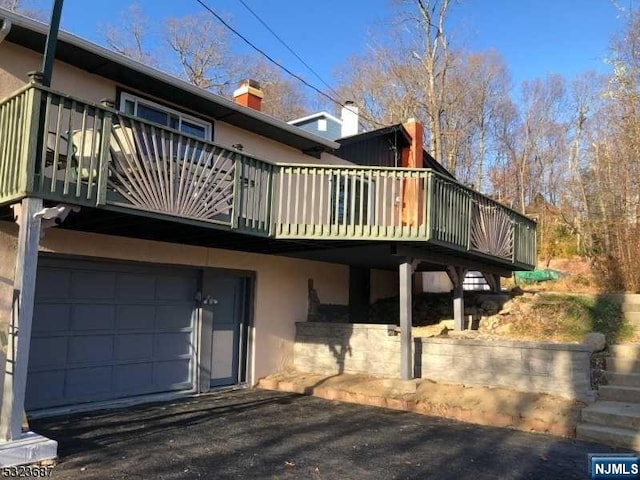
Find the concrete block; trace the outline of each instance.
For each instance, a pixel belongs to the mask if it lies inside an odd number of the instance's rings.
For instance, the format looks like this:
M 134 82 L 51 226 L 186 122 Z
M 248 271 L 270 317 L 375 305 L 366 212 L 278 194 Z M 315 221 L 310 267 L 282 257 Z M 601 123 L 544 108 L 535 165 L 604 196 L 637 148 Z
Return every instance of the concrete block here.
M 54 460 L 57 456 L 57 442 L 32 432 L 25 432 L 20 439 L 4 443 L 0 443 L 0 467 L 6 467 L 36 463 L 48 460 Z

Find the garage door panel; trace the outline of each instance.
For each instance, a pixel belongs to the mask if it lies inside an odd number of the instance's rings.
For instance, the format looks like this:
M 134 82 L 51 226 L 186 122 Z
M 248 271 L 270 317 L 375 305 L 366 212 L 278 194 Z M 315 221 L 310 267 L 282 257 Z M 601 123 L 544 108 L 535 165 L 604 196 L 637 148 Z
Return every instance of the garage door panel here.
M 104 367 L 94 367 L 71 369 L 66 371 L 66 382 L 65 395 L 71 399 L 86 398 L 90 398 L 102 394 L 107 394 L 111 391 L 112 367 L 106 366 Z
M 58 371 L 36 372 L 30 372 L 26 390 L 25 408 L 28 410 L 40 408 L 52 405 L 58 405 L 64 402 L 65 370 Z
M 130 300 L 134 299 L 139 300 L 154 300 L 156 296 L 156 275 L 132 274 L 122 273 L 118 275 L 117 284 L 117 299 Z
M 115 359 L 119 361 L 153 359 L 154 334 L 119 334 L 116 340 L 116 344 Z
M 192 336 L 190 332 L 170 333 L 165 332 L 156 334 L 156 351 L 155 349 L 156 358 L 163 360 L 178 358 L 191 354 L 191 338 Z
M 190 329 L 192 324 L 193 309 L 191 305 L 166 305 L 158 306 L 156 311 L 157 327 L 160 330 L 175 330 Z
M 153 329 L 155 324 L 155 317 L 156 307 L 153 305 L 119 305 L 117 313 L 117 327 L 119 331 L 126 330 L 146 330 Z
M 41 303 L 34 306 L 34 312 L 32 330 L 34 333 L 43 332 L 52 333 L 70 330 L 71 307 L 69 304 L 47 303 Z
M 92 304 L 84 304 L 82 305 L 75 305 L 72 311 L 72 328 L 77 331 L 110 330 L 114 329 L 116 322 L 116 305 Z
M 158 362 L 154 371 L 154 385 L 165 385 L 169 387 L 169 389 L 181 389 L 190 383 L 191 374 L 190 363 L 189 359 L 181 359 L 183 360 L 178 360 Z
M 67 298 L 70 292 L 71 272 L 67 270 L 52 268 L 43 268 L 38 270 L 36 281 L 36 300 L 41 299 L 54 299 Z
M 43 258 L 39 269 L 27 389 L 26 405 L 29 410 L 56 407 L 193 388 L 194 346 L 193 348 L 195 295 L 198 285 L 198 270 L 84 260 L 71 260 Z
M 194 294 L 197 288 L 197 281 L 195 277 L 176 276 L 168 275 L 164 276 L 158 277 L 157 282 L 157 292 L 158 298 L 171 301 L 175 300 L 180 301 L 192 301 L 194 298 Z
M 65 365 L 67 356 L 67 337 L 33 338 L 30 345 L 29 366 L 33 370 L 62 368 Z
M 120 365 L 115 367 L 114 378 L 114 385 L 116 390 L 123 393 L 132 392 L 141 392 L 148 393 L 154 391 L 154 378 L 153 373 L 154 367 L 154 363 L 140 363 L 138 364 Z
M 71 295 L 73 298 L 92 299 L 111 299 L 115 298 L 116 284 L 116 273 L 112 272 L 82 270 L 78 271 L 74 271 L 72 275 L 71 288 Z
M 107 362 L 113 360 L 114 340 L 113 335 L 88 335 L 72 337 L 69 340 L 69 348 L 68 361 L 70 365 L 93 364 Z

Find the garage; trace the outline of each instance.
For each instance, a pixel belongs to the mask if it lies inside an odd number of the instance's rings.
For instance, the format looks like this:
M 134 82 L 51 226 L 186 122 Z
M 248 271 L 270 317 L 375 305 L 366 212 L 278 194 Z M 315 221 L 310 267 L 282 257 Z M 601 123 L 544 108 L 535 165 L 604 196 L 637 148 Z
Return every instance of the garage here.
M 193 389 L 197 308 L 195 302 L 200 272 L 196 269 L 150 265 L 41 257 L 38 268 L 25 407 L 29 411 L 159 393 Z

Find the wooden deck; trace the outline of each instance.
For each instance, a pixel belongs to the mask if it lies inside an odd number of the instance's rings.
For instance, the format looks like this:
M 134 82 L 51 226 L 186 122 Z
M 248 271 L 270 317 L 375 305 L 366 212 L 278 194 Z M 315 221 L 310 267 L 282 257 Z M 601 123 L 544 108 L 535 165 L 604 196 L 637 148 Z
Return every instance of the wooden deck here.
M 38 85 L 28 85 L 0 103 L 0 204 L 11 204 L 27 196 L 76 205 L 125 211 L 278 239 L 402 241 L 436 245 L 501 263 L 511 269 L 528 269 L 534 267 L 536 251 L 536 224 L 526 217 L 430 169 L 282 164 L 275 158 L 266 161 L 116 111 L 106 106 L 91 104 Z

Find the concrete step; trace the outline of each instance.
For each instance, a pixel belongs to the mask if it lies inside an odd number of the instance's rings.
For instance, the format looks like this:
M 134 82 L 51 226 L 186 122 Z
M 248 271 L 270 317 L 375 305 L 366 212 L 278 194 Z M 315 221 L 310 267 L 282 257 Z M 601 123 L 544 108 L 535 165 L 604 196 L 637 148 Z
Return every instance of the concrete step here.
M 640 403 L 640 388 L 625 386 L 605 385 L 599 387 L 598 400 L 631 403 Z
M 640 322 L 640 311 L 624 311 L 624 316 L 628 322 L 634 324 L 638 322 Z
M 591 424 L 589 423 L 582 423 L 577 425 L 576 434 L 576 438 L 580 440 L 601 443 L 613 446 L 631 449 L 640 452 L 640 432 L 633 430 L 624 428 Z
M 617 358 L 623 358 L 627 359 L 640 360 L 640 343 L 627 343 L 625 344 L 619 344 L 610 346 L 610 356 Z
M 640 373 L 640 359 L 636 360 L 632 358 L 608 357 L 606 363 L 607 367 L 606 370 L 610 372 L 619 373 Z
M 583 409 L 581 414 L 583 422 L 593 424 L 631 429 L 640 432 L 640 404 L 605 401 L 597 401 L 597 402 Z
M 611 372 L 607 371 L 606 375 L 609 385 L 622 386 L 626 386 L 640 388 L 640 373 L 621 373 Z
M 629 312 L 640 312 L 640 302 L 636 303 L 637 302 L 631 303 L 628 302 L 621 305 L 622 311 L 626 313 Z

